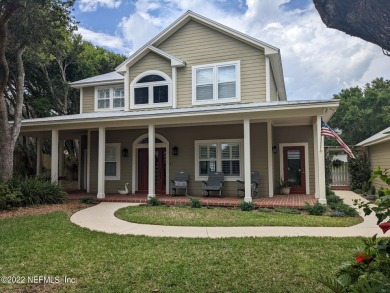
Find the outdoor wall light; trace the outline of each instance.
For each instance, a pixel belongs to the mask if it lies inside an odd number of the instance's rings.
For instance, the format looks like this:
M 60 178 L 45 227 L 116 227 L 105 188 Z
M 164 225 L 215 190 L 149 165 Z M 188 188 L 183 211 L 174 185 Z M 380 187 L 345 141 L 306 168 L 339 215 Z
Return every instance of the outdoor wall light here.
M 176 146 L 175 145 L 172 149 L 172 154 L 175 156 L 179 155 L 178 154 L 178 147 Z
M 274 144 L 274 146 L 272 146 L 272 151 L 275 155 L 277 152 L 277 148 Z
M 122 157 L 128 157 L 128 149 L 126 148 L 125 147 L 122 151 Z

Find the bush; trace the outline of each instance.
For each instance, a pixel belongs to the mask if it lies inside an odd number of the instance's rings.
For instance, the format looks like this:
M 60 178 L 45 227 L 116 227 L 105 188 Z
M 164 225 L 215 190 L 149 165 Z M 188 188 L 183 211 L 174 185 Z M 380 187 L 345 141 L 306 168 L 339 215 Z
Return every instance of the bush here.
M 248 202 L 242 201 L 239 206 L 242 211 L 252 211 L 255 207 L 254 203 L 252 202 Z
M 339 203 L 333 206 L 332 207 L 333 210 L 336 211 L 344 213 L 345 215 L 350 217 L 354 217 L 358 215 L 358 212 L 354 208 L 349 206 L 349 205 L 343 203 Z
M 155 197 L 150 197 L 148 200 L 148 205 L 153 206 L 160 206 L 161 204 L 161 202 L 157 197 L 153 196 Z
M 370 186 L 369 182 L 363 182 L 362 184 L 362 188 L 361 188 L 363 192 L 368 192 L 370 188 Z
M 310 204 L 306 202 L 305 205 L 305 210 L 311 215 L 318 215 L 316 216 L 323 215 L 327 209 L 326 206 L 318 202 L 317 201 L 314 205 L 310 205 Z
M 191 202 L 191 207 L 194 208 L 201 208 L 202 206 L 202 204 L 200 200 L 201 199 L 190 197 L 189 198 Z
M 97 203 L 94 197 L 88 196 L 86 197 L 80 198 L 80 202 L 82 203 L 89 204 L 95 204 Z
M 361 194 L 359 195 L 363 194 L 363 191 L 361 189 L 354 189 L 356 190 L 352 190 L 357 194 Z
M 66 194 L 60 185 L 56 183 L 42 179 L 28 178 L 14 177 L 10 183 L 14 188 L 20 188 L 22 195 L 21 205 L 48 204 L 64 203 L 66 200 Z
M 333 195 L 335 195 L 335 192 L 331 190 L 329 186 L 326 186 L 326 196 Z
M 363 186 L 362 186 L 364 182 L 368 182 L 371 176 L 371 171 L 369 161 L 366 153 L 362 155 L 357 155 L 355 159 L 348 159 L 348 165 L 349 171 L 351 175 L 351 186 L 353 190 L 356 189 L 362 189 Z
M 298 214 L 302 213 L 300 211 L 296 209 L 286 208 L 275 208 L 275 212 L 283 213 L 288 214 Z
M 22 200 L 22 194 L 19 188 L 16 188 L 6 182 L 1 182 L 0 180 L 0 210 L 10 209 L 11 208 L 17 206 L 19 206 Z
M 370 189 L 370 193 L 371 195 L 375 195 L 376 194 L 376 190 L 375 186 L 372 185 Z
M 335 210 L 337 211 L 332 211 L 331 213 L 331 217 L 344 217 L 346 216 L 344 212 L 339 211 Z
M 343 199 L 342 199 L 338 196 L 333 193 L 333 194 L 330 195 L 326 197 L 327 201 L 327 202 L 331 207 L 331 205 L 336 204 L 343 203 Z
M 367 201 L 368 200 L 372 201 L 376 199 L 376 195 L 374 194 L 371 194 L 367 195 L 366 199 L 367 197 Z

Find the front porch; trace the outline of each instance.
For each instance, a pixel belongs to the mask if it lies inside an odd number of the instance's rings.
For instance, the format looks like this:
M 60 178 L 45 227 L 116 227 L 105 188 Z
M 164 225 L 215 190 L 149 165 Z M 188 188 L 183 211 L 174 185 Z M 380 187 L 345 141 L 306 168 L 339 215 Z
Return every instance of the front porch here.
M 303 209 L 306 202 L 312 205 L 318 201 L 314 195 L 298 194 L 292 194 L 288 195 L 275 195 L 271 197 L 252 198 L 252 202 L 255 204 L 256 208 L 286 208 Z M 238 207 L 245 198 L 235 197 L 214 197 L 194 196 L 192 197 L 201 200 L 203 206 L 216 207 Z M 147 204 L 147 196 L 143 194 L 122 195 L 118 194 L 106 194 L 106 198 L 97 199 L 98 202 L 122 202 Z M 190 200 L 186 196 L 157 195 L 155 196 L 164 204 L 174 205 L 177 204 L 190 204 Z M 85 197 L 91 196 L 90 194 L 82 193 L 74 193 L 67 196 L 70 199 L 79 199 Z

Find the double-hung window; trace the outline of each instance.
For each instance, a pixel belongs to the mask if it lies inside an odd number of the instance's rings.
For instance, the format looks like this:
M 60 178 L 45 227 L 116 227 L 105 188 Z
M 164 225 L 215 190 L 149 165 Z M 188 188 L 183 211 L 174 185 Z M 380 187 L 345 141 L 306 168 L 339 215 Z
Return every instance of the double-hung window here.
M 122 87 L 100 87 L 95 89 L 95 110 L 99 111 L 122 110 L 124 109 L 125 103 L 124 92 L 124 88 Z
M 140 108 L 161 107 L 168 106 L 172 105 L 171 94 L 171 78 L 162 72 L 158 71 L 148 71 L 136 77 L 131 84 L 131 108 Z
M 223 172 L 227 181 L 232 180 L 243 179 L 242 169 L 243 155 L 242 140 L 227 139 L 225 140 L 203 140 L 195 141 L 195 168 L 196 180 L 206 180 L 210 172 Z
M 240 61 L 232 61 L 234 62 L 229 62 L 196 66 L 192 66 L 193 86 L 193 104 L 198 104 L 219 103 L 239 101 L 240 99 Z
M 108 180 L 120 180 L 120 144 L 118 143 L 107 143 L 105 147 L 105 179 Z

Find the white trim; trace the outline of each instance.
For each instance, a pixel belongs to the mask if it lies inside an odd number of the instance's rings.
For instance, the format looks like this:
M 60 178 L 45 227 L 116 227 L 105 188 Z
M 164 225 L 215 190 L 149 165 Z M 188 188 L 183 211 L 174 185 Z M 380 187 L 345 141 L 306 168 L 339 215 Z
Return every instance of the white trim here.
M 81 87 L 80 90 L 80 102 L 79 100 L 80 106 L 79 106 L 80 108 L 80 114 L 84 113 L 83 112 L 83 87 Z
M 240 176 L 225 176 L 224 180 L 229 181 L 244 180 L 244 158 L 243 139 L 216 139 L 214 140 L 195 140 L 194 144 L 195 148 L 194 154 L 195 156 L 195 181 L 200 181 L 207 180 L 208 176 L 199 176 L 199 145 L 204 144 L 217 144 L 216 161 L 217 165 L 216 168 L 217 172 L 222 172 L 221 154 L 220 145 L 224 143 L 230 144 L 233 143 L 238 143 L 240 148 Z
M 135 194 L 135 193 L 138 189 L 138 172 L 136 171 L 138 168 L 138 152 L 137 150 L 141 148 L 148 148 L 148 144 L 139 144 L 139 142 L 146 138 L 148 138 L 148 133 L 147 133 L 140 136 L 133 142 L 132 149 L 133 149 L 132 156 L 132 193 Z M 162 141 L 164 143 L 159 143 L 155 144 L 155 148 L 166 148 L 166 194 L 169 194 L 169 175 L 170 155 L 169 142 L 166 138 L 159 134 L 155 133 L 155 138 L 156 138 Z
M 243 124 L 244 128 L 244 164 L 245 192 L 244 201 L 247 202 L 252 202 L 252 190 L 251 185 L 252 187 L 251 178 L 251 150 L 250 146 L 251 142 L 250 133 L 250 121 L 249 119 L 245 119 Z
M 235 60 L 235 61 L 207 64 L 192 66 L 192 105 L 217 104 L 226 103 L 237 102 L 241 101 L 241 87 L 240 60 Z M 218 67 L 228 66 L 230 65 L 234 65 L 236 70 L 236 95 L 234 98 L 224 99 L 218 99 Z M 207 100 L 196 100 L 196 70 L 201 69 L 206 69 L 212 67 L 214 76 L 213 83 L 213 99 Z
M 303 146 L 305 151 L 305 175 L 306 187 L 305 185 L 306 190 L 306 194 L 310 194 L 309 173 L 309 164 L 308 147 L 308 143 L 306 142 L 303 142 L 299 143 L 280 143 L 279 146 L 279 151 L 280 171 L 280 176 L 278 176 L 284 180 L 284 166 L 283 153 L 283 149 L 284 147 L 297 146 Z
M 154 108 L 171 107 L 172 105 L 172 79 L 165 73 L 161 71 L 155 70 L 148 70 L 136 76 L 132 81 L 130 85 L 130 109 L 141 109 Z M 164 103 L 153 103 L 153 94 L 152 90 L 154 85 L 168 85 L 168 102 Z M 139 88 L 142 87 L 149 87 L 149 100 L 148 104 L 135 104 L 134 88 Z M 155 82 L 147 83 L 137 84 L 137 81 L 143 77 L 149 75 L 153 74 L 162 76 L 166 81 Z
M 129 111 L 130 109 L 130 89 L 129 82 L 130 84 L 129 77 L 129 69 L 130 68 L 126 67 L 126 72 L 124 78 L 125 80 L 124 85 L 124 89 L 125 107 L 125 111 Z
M 87 179 L 87 193 L 91 192 L 90 191 L 90 172 L 91 154 L 91 130 L 88 130 L 87 145 Z
M 58 175 L 59 157 L 58 159 L 59 151 L 59 132 L 57 129 L 53 129 L 52 132 L 51 151 L 51 181 L 54 183 L 58 183 Z
M 178 58 L 162 50 L 151 45 L 150 44 L 147 48 L 157 54 L 171 61 L 171 66 L 174 67 L 181 67 L 185 66 L 186 63 Z
M 177 108 L 177 69 L 176 67 L 172 67 L 172 106 L 173 108 Z
M 320 156 L 319 147 L 319 142 L 317 122 L 317 118 L 315 118 L 313 125 L 313 143 L 314 157 L 314 161 L 315 181 L 315 198 L 319 198 L 320 194 L 319 193 L 319 183 L 320 185 L 319 176 L 319 154 Z
M 273 197 L 274 193 L 274 173 L 273 168 L 274 160 L 274 156 L 272 148 L 273 146 L 273 139 L 272 141 L 273 134 L 272 123 L 268 121 L 267 124 L 267 152 L 268 176 L 268 195 L 269 197 Z
M 317 135 L 319 142 L 318 147 L 319 145 L 318 160 L 318 165 L 319 187 L 319 203 L 324 204 L 326 204 L 326 192 L 325 171 L 325 158 L 324 151 L 325 153 L 324 144 L 324 140 L 322 135 L 321 134 L 321 116 L 317 114 Z
M 115 147 L 116 163 L 116 176 L 106 176 L 105 174 L 105 180 L 109 181 L 110 180 L 120 180 L 121 176 L 120 172 L 121 150 L 121 144 L 119 143 L 106 143 L 105 146 L 108 147 Z M 104 162 L 106 163 L 106 159 Z
M 272 101 L 271 100 L 271 76 L 270 61 L 269 57 L 266 56 L 265 58 L 265 62 L 266 66 L 265 65 L 266 73 L 266 102 Z
M 120 85 L 116 86 L 115 85 L 111 86 L 101 86 L 95 87 L 94 92 L 94 108 L 95 112 L 99 112 L 116 111 L 121 111 L 125 110 L 125 104 L 124 107 L 113 107 L 114 94 L 114 90 L 117 89 L 123 89 L 124 93 L 124 102 L 126 105 L 126 100 L 125 87 L 124 85 Z M 110 106 L 109 108 L 105 108 L 99 109 L 98 106 L 98 91 L 101 90 L 106 90 L 108 89 L 109 91 L 109 96 Z

